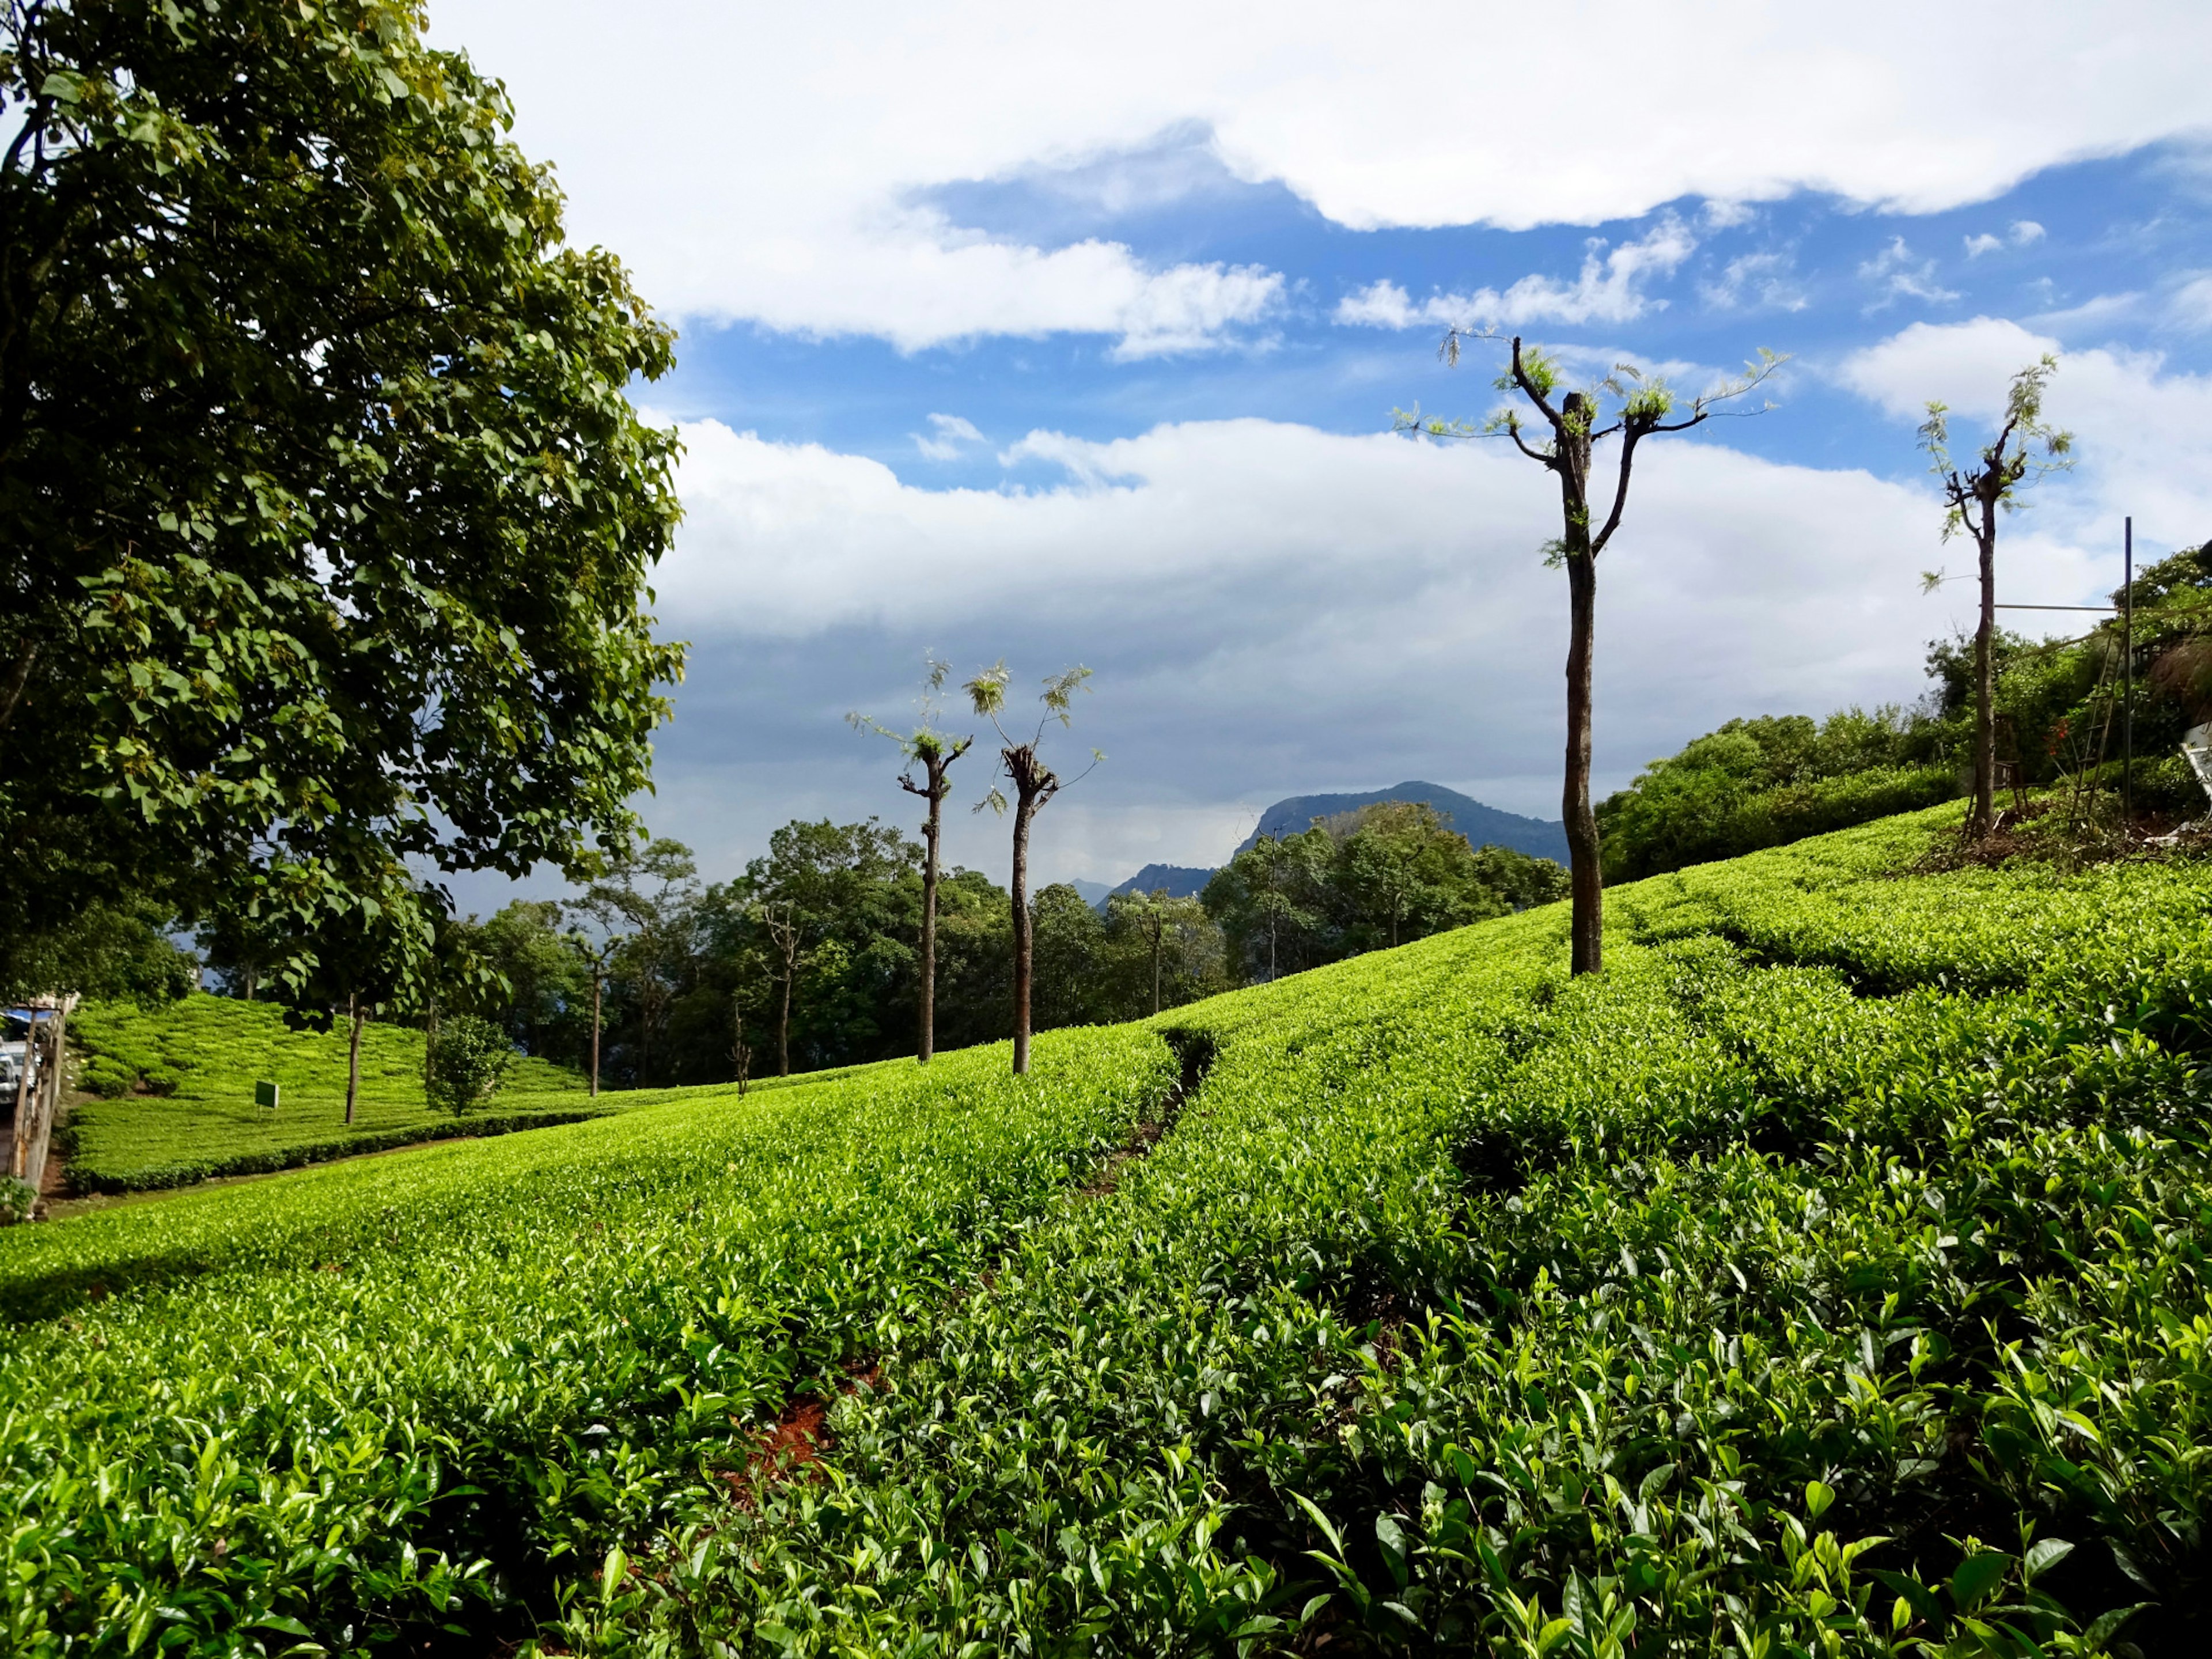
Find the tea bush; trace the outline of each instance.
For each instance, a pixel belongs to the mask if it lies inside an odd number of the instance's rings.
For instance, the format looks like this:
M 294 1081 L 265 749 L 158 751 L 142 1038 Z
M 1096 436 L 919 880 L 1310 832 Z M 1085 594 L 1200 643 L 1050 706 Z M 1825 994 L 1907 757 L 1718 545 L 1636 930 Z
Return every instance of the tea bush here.
M 506 1076 L 496 1111 L 476 1110 L 463 1130 L 425 1098 L 422 1032 L 372 1021 L 364 1025 L 361 1084 L 354 1125 L 343 1122 L 348 1033 L 294 1030 L 272 1006 L 197 994 L 152 1010 L 128 1003 L 89 1003 L 71 1017 L 70 1039 L 87 1055 L 76 1077 L 80 1088 L 100 1098 L 77 1105 L 67 1123 L 68 1180 L 76 1193 L 121 1193 L 180 1186 L 214 1176 L 264 1172 L 447 1136 L 575 1121 L 623 1105 L 623 1098 L 587 1099 L 582 1079 L 538 1059 L 517 1058 Z M 280 1084 L 283 1104 L 273 1114 L 255 1106 L 254 1085 L 264 1078 Z
M 571 1655 L 1432 1650 L 1545 1656 L 2191 1652 L 2203 1645 L 2212 1475 L 2212 1145 L 2201 1067 L 2212 873 L 2191 865 L 1900 878 L 1954 806 L 1613 891 L 1607 974 L 1569 981 L 1560 909 L 1534 910 L 1117 1028 L 1048 1034 L 1032 1079 L 1005 1078 L 1003 1048 L 761 1091 L 680 1091 L 617 1118 L 186 1197 L 0 1237 L 8 1419 L 0 1437 L 9 1646 L 33 1653 L 540 1644 Z M 761 1461 L 767 1431 L 826 1407 L 817 1461 L 780 1475 Z M 1139 1121 L 1180 1102 L 1156 1142 Z

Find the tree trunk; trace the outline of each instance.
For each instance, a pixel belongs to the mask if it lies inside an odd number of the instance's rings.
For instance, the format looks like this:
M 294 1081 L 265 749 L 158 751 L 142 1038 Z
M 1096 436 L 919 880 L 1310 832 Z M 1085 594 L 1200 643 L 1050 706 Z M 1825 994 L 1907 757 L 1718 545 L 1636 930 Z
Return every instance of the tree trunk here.
M 1030 823 L 1036 807 L 1034 796 L 1024 790 L 1018 794 L 1013 828 L 1011 907 L 1013 932 L 1014 1010 L 1012 1070 L 1017 1076 L 1028 1073 L 1030 1044 L 1033 920 L 1027 903 L 1027 859 Z
M 1993 824 L 1994 797 L 1994 567 L 1996 530 L 1994 503 L 1984 502 L 1982 533 L 1977 538 L 1979 555 L 1980 605 L 1976 639 L 1976 708 L 1973 765 L 1973 801 L 1968 832 L 1976 839 L 1989 835 Z
M 787 1077 L 790 1076 L 789 1030 L 793 981 L 795 978 L 795 960 L 787 956 L 779 1025 L 779 1076 Z
M 592 1011 L 589 1097 L 595 1099 L 599 1091 L 603 994 L 603 972 L 595 963 L 592 969 Z
M 1595 583 L 1595 556 L 1589 551 L 1587 533 L 1576 538 L 1571 520 L 1566 563 L 1570 583 L 1571 634 L 1566 667 L 1566 747 L 1562 805 L 1564 826 L 1571 855 L 1571 972 L 1577 975 L 1601 969 L 1602 884 L 1598 830 L 1591 804 L 1589 781 L 1592 752 L 1592 671 Z
M 349 997 L 350 1027 L 348 1079 L 344 1115 L 344 1123 L 349 1127 L 355 1122 L 360 1067 L 360 1044 L 364 1016 L 356 994 Z
M 941 768 L 932 767 L 929 775 L 930 792 L 926 827 L 926 859 L 923 874 L 923 910 L 921 922 L 919 999 L 918 1061 L 927 1065 L 933 1056 L 934 978 L 937 907 L 943 790 Z
M 1152 948 L 1152 1014 L 1156 1016 L 1161 1012 L 1161 964 L 1163 927 L 1156 917 L 1153 927 Z

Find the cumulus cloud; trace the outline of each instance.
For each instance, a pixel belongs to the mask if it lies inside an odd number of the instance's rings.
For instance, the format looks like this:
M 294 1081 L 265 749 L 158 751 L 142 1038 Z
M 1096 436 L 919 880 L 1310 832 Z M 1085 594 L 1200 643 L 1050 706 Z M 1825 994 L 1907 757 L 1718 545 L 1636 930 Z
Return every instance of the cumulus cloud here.
M 964 667 L 1012 651 L 1024 678 L 1079 660 L 1098 671 L 1077 748 L 1097 743 L 1113 757 L 1047 829 L 1048 872 L 1118 878 L 1145 861 L 1212 862 L 1243 832 L 1231 809 L 1306 789 L 1432 778 L 1519 811 L 1555 816 L 1565 588 L 1539 551 L 1556 527 L 1557 498 L 1542 471 L 1497 445 L 1448 447 L 1260 420 L 1171 423 L 1111 443 L 1037 432 L 1008 447 L 1010 463 L 1051 468 L 1029 488 L 923 489 L 872 459 L 699 422 L 689 424 L 680 484 L 690 514 L 657 583 L 665 610 L 699 643 L 664 775 L 720 794 L 715 822 L 755 843 L 790 812 L 884 810 L 896 804 L 836 722 L 846 708 L 896 708 L 929 646 Z M 1623 534 L 1607 556 L 1601 589 L 1598 767 L 1606 787 L 1719 720 L 1749 710 L 1808 711 L 1914 695 L 1926 640 L 1949 629 L 1951 598 L 1920 599 L 1914 575 L 1937 560 L 1940 514 L 1918 483 L 1773 463 L 1715 445 L 1680 440 L 1645 450 Z M 2079 590 L 2086 566 L 2051 526 L 2028 526 L 2008 560 L 2051 589 Z M 974 864 L 1000 857 L 991 826 L 966 825 L 953 854 Z M 722 770 L 702 770 L 686 746 L 712 744 Z
M 940 413 L 930 413 L 927 417 L 933 430 L 930 434 L 909 434 L 920 452 L 927 459 L 947 461 L 960 458 L 968 445 L 981 445 L 986 441 L 982 434 L 973 423 L 963 417 Z
M 1902 236 L 1895 236 L 1877 255 L 1858 266 L 1859 277 L 1877 288 L 1877 296 L 1866 308 L 1869 313 L 1887 307 L 1900 298 L 1910 297 L 1932 302 L 1948 301 L 1960 297 L 1956 291 L 1942 288 L 1936 279 L 1934 260 L 1916 260 Z
M 1523 276 L 1502 292 L 1487 287 L 1468 293 L 1435 293 L 1417 305 L 1402 288 L 1385 278 L 1345 297 L 1334 313 L 1340 324 L 1396 329 L 1421 325 L 1509 325 L 1547 321 L 1571 324 L 1630 322 L 1667 303 L 1646 292 L 1650 281 L 1673 273 L 1698 244 L 1680 221 L 1669 215 L 1643 238 L 1602 252 L 1603 242 L 1593 240 L 1577 278 L 1571 283 L 1536 273 Z
M 1965 251 L 1971 259 L 1999 250 L 2009 244 L 2014 246 L 2025 246 L 2043 239 L 2046 234 L 2045 227 L 2034 221 L 2022 219 L 2011 222 L 2006 238 L 1986 232 L 1964 237 Z
M 1487 76 L 1421 31 L 1349 27 L 1341 8 L 1309 0 L 1203 6 L 1135 0 L 1107 12 L 967 0 L 921 9 L 866 0 L 837 12 L 671 0 L 629 9 L 617 30 L 586 0 L 441 0 L 434 38 L 466 49 L 514 93 L 525 147 L 559 167 L 577 238 L 619 249 L 654 302 L 682 316 L 752 319 L 782 330 L 877 334 L 908 347 L 992 332 L 1098 331 L 1140 352 L 1194 337 L 1189 270 L 1153 268 L 1114 244 L 1034 245 L 1018 236 L 988 236 L 900 205 L 934 185 L 1084 165 L 1198 131 L 1239 179 L 1280 181 L 1332 221 L 1352 227 L 1600 223 L 1694 196 L 1740 205 L 1808 187 L 1895 210 L 1928 211 L 1990 198 L 2042 166 L 2136 146 L 2202 124 L 2201 65 L 2212 55 L 2212 10 L 2185 0 L 2120 0 L 2099 8 L 1960 0 L 1946 23 L 1984 45 L 1984 72 L 1962 82 L 1924 44 L 1924 15 L 1907 0 L 1869 0 L 1844 41 L 1820 9 L 1723 0 L 1696 20 L 1626 0 L 1485 15 L 1485 62 L 1549 63 L 1571 52 L 1579 85 L 1788 89 L 1788 119 L 1747 123 L 1738 98 L 1684 98 L 1621 143 L 1618 121 L 1560 119 L 1556 81 L 1540 75 Z M 611 89 L 623 89 L 620 119 L 605 118 Z
M 2152 548 L 2197 544 L 2212 527 L 2212 459 L 2197 436 L 2212 424 L 2212 377 L 2170 371 L 2160 354 L 2107 349 L 2064 352 L 2059 340 L 2007 319 L 1979 317 L 1950 325 L 1917 323 L 1844 361 L 1838 378 L 1901 422 L 1920 420 L 1928 400 L 1940 399 L 1954 410 L 1956 447 L 1972 441 L 1975 422 L 1985 424 L 2000 414 L 2011 376 L 2051 351 L 2060 355 L 2046 400 L 2046 417 L 2076 434 L 2077 471 L 2047 479 L 2033 492 L 2036 528 L 2092 549 L 2117 550 L 2121 516 L 2133 515 L 2139 543 Z M 2116 566 L 2091 581 L 2087 591 L 2118 586 Z
M 1770 251 L 1741 256 L 1729 261 L 1717 277 L 1701 285 L 1700 291 L 1707 304 L 1719 309 L 1755 308 L 1795 312 L 1805 309 L 1809 301 L 1794 278 L 1794 260 L 1789 254 Z

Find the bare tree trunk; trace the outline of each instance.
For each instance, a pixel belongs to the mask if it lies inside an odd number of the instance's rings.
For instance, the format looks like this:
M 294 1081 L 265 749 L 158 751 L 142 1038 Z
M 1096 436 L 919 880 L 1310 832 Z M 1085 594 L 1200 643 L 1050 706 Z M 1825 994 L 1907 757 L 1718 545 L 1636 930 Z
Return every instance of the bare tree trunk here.
M 787 1078 L 790 1074 L 789 1030 L 796 963 L 787 958 L 783 976 L 783 990 L 779 1023 L 779 1076 Z
M 1968 832 L 1976 838 L 1989 835 L 1993 824 L 1994 797 L 1994 565 L 1996 535 L 1995 505 L 1985 501 L 1983 507 L 1984 520 L 1978 537 L 1980 589 L 1979 617 L 1976 635 L 1976 711 L 1973 765 L 1973 801 Z
M 1155 1017 L 1161 1012 L 1161 963 L 1163 936 L 1163 928 L 1159 919 L 1156 916 L 1153 922 L 1152 935 L 1152 1013 Z
M 933 768 L 926 828 L 926 858 L 923 873 L 923 912 L 921 921 L 919 1000 L 918 1060 L 927 1065 L 933 1056 L 934 981 L 937 909 L 943 793 L 937 769 Z
M 595 963 L 592 968 L 592 1011 L 589 1097 L 595 1099 L 599 1091 L 604 975 L 602 969 Z
M 352 994 L 349 1000 L 350 1029 L 348 1079 L 344 1117 L 345 1125 L 351 1126 L 355 1122 L 360 1069 L 360 1047 L 364 1013 L 361 1007 L 357 994 Z
M 1579 551 L 1570 543 L 1565 559 L 1570 582 L 1571 635 L 1566 666 L 1567 723 L 1562 811 L 1571 858 L 1571 972 L 1577 975 L 1601 969 L 1602 882 L 1598 830 L 1591 804 L 1589 781 L 1592 755 L 1592 670 L 1595 583 L 1595 559 L 1583 536 Z
M 1011 907 L 1013 932 L 1014 1024 L 1013 1028 L 1012 1072 L 1018 1075 L 1027 1073 L 1030 1048 L 1033 922 L 1027 901 L 1027 860 L 1030 823 L 1036 809 L 1034 797 L 1025 790 L 1018 794 L 1013 829 Z

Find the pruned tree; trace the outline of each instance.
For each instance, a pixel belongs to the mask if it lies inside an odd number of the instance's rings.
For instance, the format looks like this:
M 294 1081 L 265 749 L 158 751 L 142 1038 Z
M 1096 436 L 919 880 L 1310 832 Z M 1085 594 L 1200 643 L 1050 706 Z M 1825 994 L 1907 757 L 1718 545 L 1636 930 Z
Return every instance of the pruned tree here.
M 1494 382 L 1498 389 L 1519 395 L 1540 420 L 1542 429 L 1532 444 L 1522 408 L 1509 404 L 1480 425 L 1400 414 L 1398 428 L 1444 439 L 1504 434 L 1524 455 L 1554 473 L 1560 494 L 1562 534 L 1545 546 L 1547 563 L 1565 565 L 1570 586 L 1570 635 L 1566 664 L 1566 741 L 1562 811 L 1571 855 L 1571 972 L 1598 972 L 1602 965 L 1602 878 L 1598 829 L 1590 797 L 1593 671 L 1597 561 L 1620 527 L 1638 446 L 1648 436 L 1686 431 L 1723 412 L 1717 406 L 1742 396 L 1769 379 L 1785 359 L 1764 349 L 1743 374 L 1685 402 L 1662 380 L 1624 362 L 1590 388 L 1559 392 L 1564 373 L 1559 360 L 1514 337 L 1507 370 Z M 1600 520 L 1593 501 L 1596 445 L 1611 437 L 1620 441 L 1611 498 Z M 1492 337 L 1456 328 L 1447 334 L 1440 355 L 1455 366 L 1464 341 Z
M 1974 540 L 1978 556 L 1979 613 L 1974 643 L 1976 710 L 1973 798 L 1966 828 L 1970 836 L 1985 836 L 1992 828 L 1995 775 L 1994 655 L 1995 563 L 1999 515 L 2020 507 L 2019 491 L 2048 474 L 2071 467 L 2072 435 L 2045 422 L 2041 413 L 2049 380 L 2058 365 L 2056 356 L 2045 353 L 2037 363 L 2021 369 L 2011 380 L 2002 417 L 1991 441 L 1976 451 L 1973 462 L 1962 469 L 1949 454 L 1949 409 L 1939 400 L 1927 404 L 1928 418 L 1918 429 L 1920 446 L 1930 458 L 1930 470 L 1939 479 L 1947 509 L 1943 531 L 1945 542 L 1963 531 Z M 1946 579 L 1941 569 L 1923 575 L 1923 591 L 1932 591 Z
M 790 1028 L 795 978 L 806 959 L 802 924 L 796 905 L 788 900 L 761 902 L 755 908 L 754 915 L 769 944 L 771 972 L 781 987 L 777 1029 L 779 1077 L 790 1076 Z
M 1068 783 L 1079 781 L 1105 758 L 1094 748 L 1091 767 L 1065 783 L 1041 758 L 1040 749 L 1048 726 L 1056 720 L 1063 728 L 1071 724 L 1072 698 L 1078 690 L 1087 691 L 1091 670 L 1079 665 L 1045 679 L 1040 699 L 1045 711 L 1028 739 L 1018 741 L 1002 724 L 1009 674 L 1003 659 L 965 685 L 977 716 L 989 719 L 1001 738 L 1000 767 L 1014 790 L 1010 903 L 1013 940 L 1013 1073 L 1020 1076 L 1029 1069 L 1034 930 L 1027 896 L 1029 839 L 1035 815 Z M 994 786 L 975 810 L 991 809 L 1003 816 L 1010 806 L 1002 791 Z
M 950 790 L 948 768 L 971 748 L 974 736 L 955 738 L 940 729 L 942 688 L 951 671 L 947 662 L 928 656 L 925 690 L 917 702 L 921 721 L 909 732 L 901 733 L 856 712 L 847 716 L 854 728 L 876 732 L 897 743 L 906 763 L 898 779 L 902 788 L 927 800 L 919 973 L 917 1057 L 925 1065 L 933 1058 L 934 1042 L 937 898 L 940 865 L 942 805 Z M 922 781 L 915 781 L 915 767 L 921 768 Z

